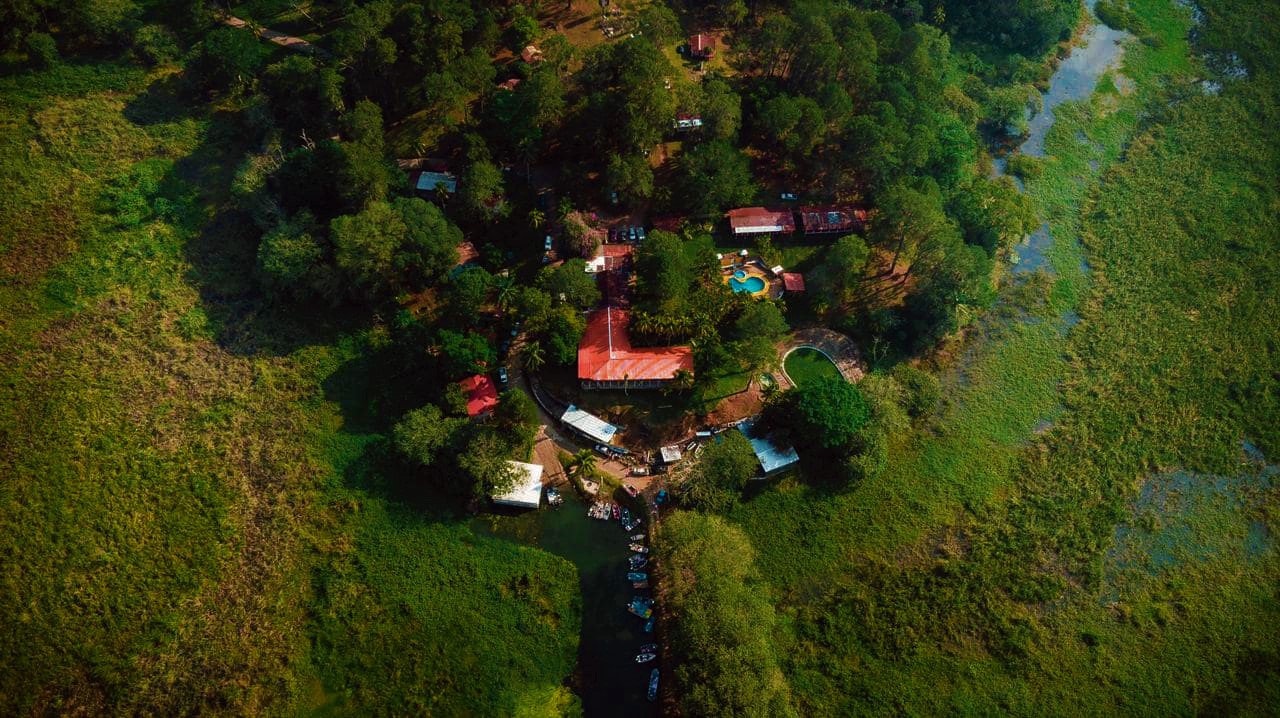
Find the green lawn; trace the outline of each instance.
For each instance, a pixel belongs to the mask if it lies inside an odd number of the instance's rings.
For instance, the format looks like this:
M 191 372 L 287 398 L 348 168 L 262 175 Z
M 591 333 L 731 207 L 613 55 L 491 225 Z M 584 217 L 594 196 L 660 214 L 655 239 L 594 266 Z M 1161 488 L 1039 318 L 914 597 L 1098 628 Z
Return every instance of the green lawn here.
M 791 352 L 787 357 L 784 363 L 784 370 L 796 385 L 804 385 L 818 380 L 831 378 L 836 379 L 841 378 L 841 374 L 834 364 L 826 355 L 819 351 L 808 347 L 801 347 Z

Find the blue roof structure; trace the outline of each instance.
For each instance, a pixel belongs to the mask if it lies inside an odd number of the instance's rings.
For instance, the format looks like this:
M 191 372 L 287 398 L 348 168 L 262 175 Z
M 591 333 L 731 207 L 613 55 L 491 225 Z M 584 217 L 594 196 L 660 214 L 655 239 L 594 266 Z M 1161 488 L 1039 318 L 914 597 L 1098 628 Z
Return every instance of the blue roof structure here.
M 794 448 L 790 446 L 781 447 L 765 438 L 757 438 L 752 435 L 751 429 L 755 419 L 749 419 L 739 424 L 738 428 L 749 441 L 758 460 L 766 476 L 799 462 L 799 457 Z

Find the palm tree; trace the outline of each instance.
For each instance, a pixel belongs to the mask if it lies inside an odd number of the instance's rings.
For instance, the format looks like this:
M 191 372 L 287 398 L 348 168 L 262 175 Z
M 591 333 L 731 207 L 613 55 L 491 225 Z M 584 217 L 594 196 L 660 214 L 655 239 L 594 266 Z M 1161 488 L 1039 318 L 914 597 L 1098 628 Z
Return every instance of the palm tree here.
M 594 475 L 597 467 L 597 458 L 595 453 L 590 449 L 582 449 L 574 454 L 570 460 L 569 466 L 574 476 L 578 477 Z
M 538 230 L 545 222 L 546 218 L 545 213 L 536 207 L 528 212 L 528 220 L 531 227 Z
M 509 309 L 512 302 L 515 297 L 516 291 L 514 280 L 508 276 L 499 275 L 495 280 L 495 286 L 497 290 L 496 299 L 498 307 L 501 311 L 505 312 Z
M 530 342 L 525 344 L 523 353 L 524 359 L 524 366 L 530 373 L 535 372 L 545 365 L 545 351 L 541 344 L 537 342 Z

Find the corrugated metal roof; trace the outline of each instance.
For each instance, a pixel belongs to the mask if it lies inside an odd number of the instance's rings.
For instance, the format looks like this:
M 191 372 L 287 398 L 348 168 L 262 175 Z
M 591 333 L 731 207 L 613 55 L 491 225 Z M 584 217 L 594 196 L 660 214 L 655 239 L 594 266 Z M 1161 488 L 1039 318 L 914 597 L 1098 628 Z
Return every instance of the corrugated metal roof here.
M 578 408 L 570 404 L 560 419 L 562 421 L 592 439 L 604 444 L 611 443 L 618 429 L 614 426 L 595 416 Z
M 474 417 L 490 412 L 498 405 L 498 393 L 492 380 L 487 375 L 477 374 L 460 381 L 459 385 L 467 397 L 466 407 L 469 416 Z
M 789 446 L 783 447 L 777 446 L 766 438 L 754 438 L 751 432 L 753 421 L 749 420 L 741 423 L 738 427 L 751 444 L 757 459 L 766 475 L 770 474 L 798 462 L 800 458 L 794 448 Z
M 694 367 L 691 348 L 687 346 L 634 348 L 630 344 L 627 328 L 630 316 L 627 311 L 611 307 L 592 311 L 588 318 L 586 330 L 580 343 L 578 354 L 578 376 L 580 380 L 595 381 L 643 381 L 672 379 L 679 370 L 692 371 Z
M 793 232 L 795 227 L 794 216 L 790 210 L 773 210 L 760 207 L 750 207 L 730 210 L 726 213 L 732 230 L 736 234 L 743 234 L 773 232 Z

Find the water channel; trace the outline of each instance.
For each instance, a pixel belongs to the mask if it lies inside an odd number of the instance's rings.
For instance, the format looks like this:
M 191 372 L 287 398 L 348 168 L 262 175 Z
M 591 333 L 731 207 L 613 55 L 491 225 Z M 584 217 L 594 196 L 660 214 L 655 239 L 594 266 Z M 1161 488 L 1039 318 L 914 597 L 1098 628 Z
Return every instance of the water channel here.
M 656 704 L 646 700 L 649 671 L 658 664 L 637 665 L 634 660 L 639 645 L 656 641 L 653 634 L 643 632 L 643 622 L 627 611 L 626 605 L 634 595 L 651 593 L 644 590 L 634 590 L 627 578 L 628 536 L 618 521 L 601 521 L 587 517 L 585 504 L 570 489 L 563 489 L 565 500 L 561 507 L 549 507 L 544 503 L 539 510 L 508 514 L 486 514 L 474 520 L 473 527 L 476 531 L 539 548 L 567 559 L 577 567 L 581 592 L 582 618 L 575 691 L 581 698 L 585 716 L 651 717 L 657 715 Z
M 1123 42 L 1133 36 L 1128 32 L 1111 28 L 1097 20 L 1094 10 L 1097 0 L 1088 0 L 1087 4 L 1092 23 L 1081 39 L 1061 62 L 1050 79 L 1048 91 L 1042 94 L 1042 109 L 1029 119 L 1028 134 L 1016 151 L 1037 158 L 1043 157 L 1045 138 L 1054 122 L 1054 109 L 1066 102 L 1085 100 L 1092 94 L 1100 77 L 1106 72 L 1118 66 L 1123 56 Z M 1019 262 L 1014 271 L 1016 275 L 1043 269 L 1049 270 L 1048 253 L 1053 241 L 1048 224 L 1044 223 L 1018 248 Z M 1006 174 L 1007 157 L 994 159 L 994 173 L 998 176 Z M 1015 176 L 1014 181 L 1020 190 L 1024 189 L 1023 183 Z

